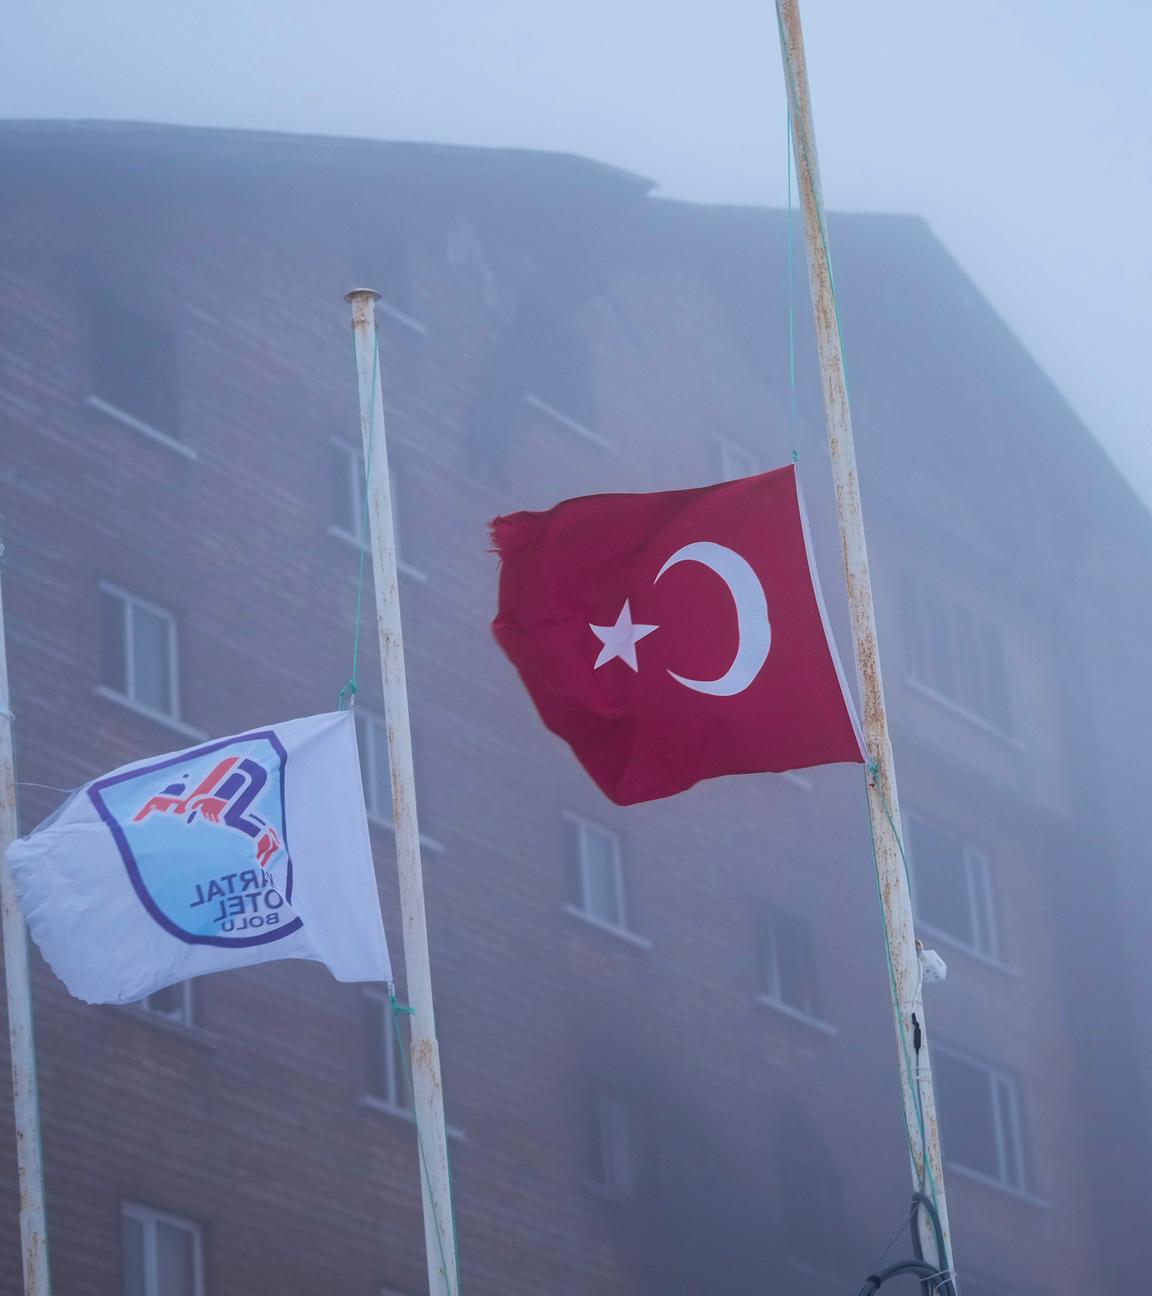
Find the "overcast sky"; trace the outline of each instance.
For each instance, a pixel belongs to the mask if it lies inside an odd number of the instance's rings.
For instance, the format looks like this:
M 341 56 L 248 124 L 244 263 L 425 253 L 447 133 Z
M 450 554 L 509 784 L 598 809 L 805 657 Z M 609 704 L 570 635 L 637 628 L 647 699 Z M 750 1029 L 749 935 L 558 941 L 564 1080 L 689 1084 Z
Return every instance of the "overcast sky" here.
M 436 0 L 400 5 L 391 0 L 201 0 L 177 5 L 148 0 L 7 0 L 0 56 L 0 116 L 116 118 L 570 150 L 647 174 L 669 195 L 700 200 L 783 204 L 785 194 L 785 105 L 772 0 Z M 928 0 L 802 0 L 825 194 L 830 208 L 921 213 L 1040 361 L 1147 500 L 1152 501 L 1152 403 L 1146 373 L 1151 277 L 1152 2 L 1138 0 L 971 0 L 945 5 Z

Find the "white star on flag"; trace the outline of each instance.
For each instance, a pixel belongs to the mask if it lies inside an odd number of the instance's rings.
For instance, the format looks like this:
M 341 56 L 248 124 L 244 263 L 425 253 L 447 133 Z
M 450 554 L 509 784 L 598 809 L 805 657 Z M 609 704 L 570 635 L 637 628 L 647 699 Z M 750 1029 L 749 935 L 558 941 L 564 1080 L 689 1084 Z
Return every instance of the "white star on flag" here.
M 637 659 L 635 646 L 638 641 L 659 627 L 655 625 L 633 624 L 629 600 L 626 600 L 614 626 L 598 626 L 590 623 L 590 628 L 602 642 L 603 646 L 595 663 L 595 670 L 618 656 L 634 671 L 638 671 Z

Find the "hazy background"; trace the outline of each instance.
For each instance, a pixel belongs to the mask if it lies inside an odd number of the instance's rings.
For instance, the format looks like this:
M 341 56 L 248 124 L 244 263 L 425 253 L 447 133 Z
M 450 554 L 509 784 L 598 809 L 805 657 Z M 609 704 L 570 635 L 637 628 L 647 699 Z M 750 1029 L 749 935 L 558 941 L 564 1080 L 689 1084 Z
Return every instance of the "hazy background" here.
M 0 116 L 117 118 L 564 150 L 584 153 L 648 175 L 669 195 L 704 201 L 781 204 L 785 201 L 785 105 L 772 0 L 579 0 L 468 0 L 399 5 L 388 0 L 200 0 L 183 6 L 142 0 L 16 0 L 5 5 L 5 35 L 0 51 Z M 1148 152 L 1152 110 L 1152 6 L 1145 0 L 971 0 L 947 6 L 924 0 L 802 0 L 826 197 L 831 208 L 922 213 L 1011 324 L 1145 497 L 1152 502 L 1152 403 L 1146 382 L 1152 191 Z M 773 309 L 774 285 L 765 284 L 765 309 Z
M 505 1233 L 525 1291 L 548 1258 L 529 1233 L 557 1240 L 575 1290 L 596 1291 L 597 1264 L 619 1266 L 619 1291 L 741 1293 L 799 1253 L 858 1283 L 900 1221 L 908 1192 L 879 920 L 860 795 L 843 769 L 814 772 L 812 796 L 783 780 L 718 780 L 675 807 L 611 808 L 541 725 L 487 632 L 496 567 L 481 538 L 494 511 L 620 485 L 611 473 L 652 471 L 643 438 L 606 451 L 521 407 L 545 353 L 525 346 L 535 307 L 570 308 L 554 237 L 529 237 L 558 181 L 544 170 L 523 183 L 522 228 L 501 253 L 522 332 L 491 320 L 476 284 L 421 249 L 431 336 L 394 392 L 403 538 L 429 583 L 404 581 L 424 825 L 445 844 L 426 870 L 452 1118 L 461 1112 L 460 1196 L 481 1282 L 513 1287 L 497 1253 Z M 848 309 L 848 352 L 870 360 L 906 399 L 885 402 L 861 383 L 861 422 L 879 441 L 888 416 L 897 436 L 863 462 L 891 474 L 873 544 L 877 598 L 896 735 L 926 936 L 934 866 L 949 980 L 927 1007 L 962 1068 L 944 1124 L 966 1296 L 1055 1291 L 1088 1296 L 1143 1290 L 1137 1237 L 1151 1211 L 1152 1034 L 1146 933 L 1152 921 L 1147 812 L 1152 535 L 1099 483 L 1081 499 L 1063 467 L 1031 491 L 1009 419 L 1049 419 L 1055 457 L 1075 434 L 985 318 L 953 319 L 934 242 L 862 231 L 844 274 L 846 300 L 919 303 L 914 329 Z M 15 219 L 3 250 L 6 399 L 0 449 L 13 665 L 29 822 L 52 809 L 57 789 L 176 742 L 170 721 L 220 734 L 334 699 L 351 654 L 359 488 L 345 453 L 356 399 L 340 329 L 301 327 L 305 303 L 378 231 L 396 191 L 377 180 L 366 212 L 349 216 L 344 175 L 314 203 L 246 204 L 238 165 L 208 164 L 219 231 L 163 219 L 138 257 L 131 237 L 196 181 L 190 164 L 133 187 L 124 169 L 53 184 L 49 148 L 4 158 L 33 188 L 0 197 Z M 698 201 L 785 205 L 786 117 L 773 0 L 429 0 L 400 7 L 394 0 L 7 0 L 0 49 L 0 117 L 117 119 L 573 151 L 651 176 L 667 195 Z M 1152 0 L 802 1 L 827 199 L 833 209 L 921 213 L 1152 503 L 1148 360 Z M 228 1045 L 215 1052 L 64 1001 L 40 967 L 51 1184 L 80 1223 L 59 1240 L 80 1293 L 121 1264 L 112 1228 L 96 1236 L 139 1170 L 140 1200 L 207 1221 L 218 1288 L 266 1263 L 285 1292 L 330 1290 L 332 1248 L 378 1289 L 419 1290 L 415 1177 L 393 1176 L 392 1144 L 347 1122 L 361 1062 L 379 1101 L 388 1019 L 313 970 L 283 966 L 202 982 L 175 1018 Z M 580 321 L 595 347 L 622 336 L 632 302 L 654 345 L 605 372 L 605 411 L 668 410 L 684 453 L 659 478 L 712 461 L 739 410 L 783 410 L 782 390 L 745 368 L 739 295 L 703 272 L 717 220 L 681 225 L 647 213 L 657 268 L 686 255 L 683 298 L 647 270 L 614 308 Z M 565 924 L 591 914 L 570 879 L 583 815 L 619 835 L 638 880 L 638 941 L 611 955 Z M 657 1181 L 637 1215 L 590 1201 L 583 1182 L 604 1133 L 579 1088 L 643 1097 L 619 1154 Z M 107 377 L 139 373 L 189 410 L 196 470 L 90 407 Z M 134 716 L 137 635 L 125 601 L 136 590 L 172 613 L 149 658 L 170 710 Z M 726 388 L 715 428 L 685 413 L 677 363 L 696 337 Z M 259 236 L 270 238 L 269 266 L 295 266 L 282 355 L 265 348 Z M 236 573 L 236 545 L 250 540 L 286 574 L 251 597 Z M 366 611 L 361 734 L 386 730 Z M 782 351 L 785 309 L 781 240 L 758 289 Z M 163 292 L 100 303 L 101 290 L 149 263 L 163 267 Z M 142 329 L 189 355 L 183 387 L 139 345 Z M 844 623 L 829 489 L 822 496 L 825 577 Z M 0 1224 L 15 1222 L 13 1143 L 0 1131 Z M 267 1051 L 216 1065 L 259 1015 L 270 1023 Z M 754 989 L 799 1021 L 743 1030 Z M 252 1123 L 250 1094 L 287 1075 L 267 1122 Z M 57 277 L 73 264 L 91 277 L 62 305 Z M 386 841 L 381 876 L 393 935 L 398 911 Z M 610 222 L 590 201 L 588 266 Z M 169 328 L 156 306 L 179 290 L 190 307 Z M 276 1222 L 251 1207 L 275 1180 L 281 1200 Z M 943 287 L 930 299 L 907 282 L 909 264 Z M 462 185 L 451 217 L 472 220 L 473 187 Z M 953 452 L 969 431 L 990 470 Z M 240 540 L 219 539 L 219 518 L 247 518 Z M 265 464 L 279 507 L 256 510 Z M 477 1011 L 477 967 L 496 991 Z M 406 210 L 426 210 L 412 170 Z M 797 923 L 764 928 L 777 902 Z M 714 330 L 731 310 L 736 346 Z

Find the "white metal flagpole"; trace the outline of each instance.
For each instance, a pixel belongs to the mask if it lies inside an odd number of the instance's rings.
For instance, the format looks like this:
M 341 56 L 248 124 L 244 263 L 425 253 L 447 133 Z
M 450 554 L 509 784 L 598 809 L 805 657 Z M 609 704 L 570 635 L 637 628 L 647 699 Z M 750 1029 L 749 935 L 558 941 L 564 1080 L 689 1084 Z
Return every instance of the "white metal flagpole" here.
M 411 1010 L 411 1066 L 420 1161 L 430 1296 L 456 1296 L 459 1291 L 455 1230 L 450 1191 L 446 1128 L 434 1017 L 400 607 L 397 565 L 375 317 L 376 291 L 359 289 L 345 295 L 352 307 L 370 532 L 393 797 L 393 809 L 408 997 Z
M 927 1212 L 920 1208 L 917 1216 L 922 1255 L 940 1271 L 954 1272 L 933 1086 L 924 1029 L 921 968 L 914 933 L 912 906 L 904 860 L 893 756 L 889 738 L 841 338 L 830 263 L 798 0 L 776 0 L 799 188 L 803 206 L 810 281 L 827 426 L 862 703 L 864 735 L 869 755 L 868 803 L 889 958 L 903 1102 L 915 1189 L 934 1203 L 941 1227 L 943 1254 Z
M 14 757 L 13 726 L 7 670 L 2 592 L 0 592 L 0 896 L 17 1148 L 20 1201 L 20 1225 L 25 1296 L 50 1296 L 50 1277 L 45 1212 L 40 1122 L 26 928 L 5 856 L 18 831 Z

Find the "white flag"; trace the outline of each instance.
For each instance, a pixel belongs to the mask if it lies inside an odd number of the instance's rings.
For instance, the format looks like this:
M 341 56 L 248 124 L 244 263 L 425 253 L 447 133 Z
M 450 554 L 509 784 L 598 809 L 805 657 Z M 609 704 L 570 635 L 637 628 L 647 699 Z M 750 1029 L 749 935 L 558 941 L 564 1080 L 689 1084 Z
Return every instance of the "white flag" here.
M 185 978 L 280 958 L 321 960 L 342 981 L 391 981 L 391 973 L 374 874 L 352 713 L 340 712 L 291 721 L 122 767 L 80 789 L 42 826 L 11 845 L 6 855 L 30 930 L 47 961 L 72 994 L 89 1002 L 129 1003 Z

